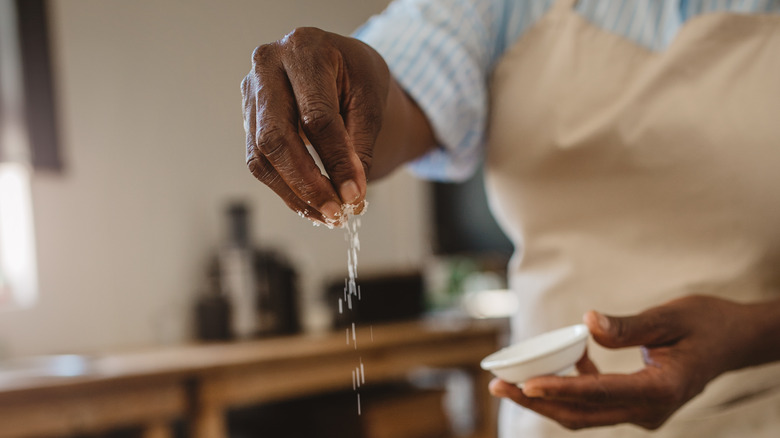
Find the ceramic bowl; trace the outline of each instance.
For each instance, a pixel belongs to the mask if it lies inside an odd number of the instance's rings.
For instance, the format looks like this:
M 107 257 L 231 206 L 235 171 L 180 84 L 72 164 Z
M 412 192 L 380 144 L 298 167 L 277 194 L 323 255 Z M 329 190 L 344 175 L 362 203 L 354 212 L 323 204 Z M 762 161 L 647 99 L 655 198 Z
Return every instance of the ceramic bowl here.
M 583 323 L 548 332 L 502 349 L 486 357 L 481 363 L 482 368 L 489 371 L 506 382 L 518 384 L 537 376 L 556 374 L 562 375 L 572 372 L 575 365 L 584 353 L 589 333 L 588 329 Z

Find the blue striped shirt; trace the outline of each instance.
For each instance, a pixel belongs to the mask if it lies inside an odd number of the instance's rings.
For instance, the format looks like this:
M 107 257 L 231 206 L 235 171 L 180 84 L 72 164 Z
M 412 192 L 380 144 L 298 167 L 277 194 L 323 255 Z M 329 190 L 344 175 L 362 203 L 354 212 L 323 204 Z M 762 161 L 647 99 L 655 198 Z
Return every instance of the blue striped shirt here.
M 480 163 L 488 110 L 488 78 L 502 54 L 520 38 L 526 30 L 544 15 L 555 0 L 396 0 L 383 13 L 372 18 L 355 32 L 354 36 L 374 47 L 385 59 L 394 77 L 419 105 L 430 121 L 440 147 L 410 165 L 411 171 L 427 179 L 456 181 L 468 178 Z M 721 11 L 740 13 L 780 13 L 780 0 L 580 0 L 575 7 L 576 11 L 595 25 L 626 38 L 653 51 L 662 51 L 669 45 L 685 22 L 697 15 Z

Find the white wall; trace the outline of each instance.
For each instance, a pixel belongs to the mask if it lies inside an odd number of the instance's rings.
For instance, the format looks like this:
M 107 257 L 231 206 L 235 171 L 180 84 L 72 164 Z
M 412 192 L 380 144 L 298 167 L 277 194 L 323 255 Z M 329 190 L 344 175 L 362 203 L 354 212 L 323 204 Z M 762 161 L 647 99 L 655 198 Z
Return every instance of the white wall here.
M 39 302 L 34 309 L 0 313 L 0 355 L 16 355 L 109 349 L 186 340 L 190 332 L 190 308 L 208 257 L 223 237 L 222 209 L 227 199 L 242 198 L 252 202 L 257 243 L 281 247 L 298 263 L 307 297 L 307 315 L 313 316 L 313 298 L 324 279 L 346 275 L 346 246 L 342 231 L 314 227 L 291 212 L 268 189 L 255 181 L 245 167 L 239 84 L 250 65 L 250 54 L 256 45 L 278 38 L 296 26 L 311 25 L 348 34 L 371 14 L 381 11 L 388 0 L 254 0 L 250 1 L 162 0 L 70 0 L 52 2 L 60 123 L 67 170 L 61 175 L 35 175 L 33 186 L 40 287 Z M 426 192 L 423 184 L 402 173 L 370 188 L 370 208 L 361 230 L 360 272 L 416 267 L 429 252 L 424 208 Z

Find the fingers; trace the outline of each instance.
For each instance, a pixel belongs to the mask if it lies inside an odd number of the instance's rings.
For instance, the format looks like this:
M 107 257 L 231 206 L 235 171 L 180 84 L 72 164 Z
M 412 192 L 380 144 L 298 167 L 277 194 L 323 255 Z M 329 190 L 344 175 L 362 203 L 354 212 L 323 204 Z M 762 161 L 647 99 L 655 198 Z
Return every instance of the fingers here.
M 606 426 L 629 422 L 642 425 L 643 427 L 652 428 L 656 427 L 651 420 L 646 420 L 642 411 L 630 405 L 620 405 L 608 406 L 528 397 L 521 389 L 513 385 L 494 378 L 489 387 L 492 395 L 499 397 L 507 398 L 524 407 L 534 411 L 557 422 L 566 428 L 574 430 L 590 427 Z
M 242 89 L 244 109 L 244 127 L 246 134 L 246 162 L 250 171 L 257 179 L 266 183 L 287 205 L 301 216 L 316 221 L 325 222 L 324 217 L 315 209 L 301 200 L 286 184 L 266 158 L 258 152 L 255 138 L 256 126 L 256 103 L 251 88 L 249 76 L 243 80 L 241 85 Z
M 641 345 L 647 367 L 633 374 L 601 374 L 585 353 L 576 365 L 581 375 L 576 377 L 542 376 L 524 382 L 523 389 L 498 381 L 491 382 L 490 390 L 494 395 L 508 398 L 523 406 L 550 418 L 571 429 L 623 423 L 633 423 L 648 429 L 658 428 L 680 407 L 701 391 L 711 376 L 698 377 L 705 368 L 700 359 L 703 349 L 691 337 L 697 325 L 691 321 L 691 315 L 702 311 L 701 304 L 690 300 L 678 300 L 648 310 L 637 315 L 625 317 L 612 317 L 592 311 L 585 314 L 584 319 L 596 341 L 608 347 L 614 348 Z
M 284 71 L 274 59 L 280 56 L 279 49 L 274 44 L 258 47 L 253 56 L 254 65 L 251 75 L 257 76 L 251 81 L 259 85 L 253 90 L 249 90 L 250 96 L 254 95 L 254 121 L 249 114 L 248 131 L 254 133 L 254 145 L 248 144 L 248 163 L 254 175 L 262 182 L 272 187 L 288 204 L 300 207 L 299 203 L 291 198 L 290 191 L 306 205 L 315 209 L 330 221 L 337 221 L 341 213 L 340 200 L 327 177 L 323 175 L 306 149 L 301 138 L 298 134 L 298 116 L 297 105 L 293 97 L 290 84 Z M 282 188 L 279 179 L 290 189 Z
M 374 144 L 382 127 L 384 107 L 388 104 L 389 88 L 389 81 L 372 81 L 363 83 L 360 87 L 350 87 L 351 91 L 342 102 L 342 113 L 345 126 L 352 142 L 356 154 L 359 158 L 365 173 L 367 176 L 372 163 Z M 351 54 L 348 59 L 365 59 L 374 60 L 370 57 L 355 56 L 352 52 L 371 49 L 363 45 L 356 47 L 343 47 L 345 53 Z M 366 67 L 362 65 L 352 65 L 347 62 L 347 68 L 355 71 Z M 386 66 L 377 65 L 376 68 L 384 70 L 386 75 L 390 75 Z M 366 102 L 372 102 L 374 105 L 366 105 Z
M 279 175 L 270 163 L 262 156 L 252 153 L 247 155 L 247 164 L 251 173 L 259 180 L 263 182 L 267 185 L 287 204 L 289 208 L 295 211 L 301 216 L 317 222 L 328 223 L 324 216 L 318 211 L 300 199 L 296 195 Z M 250 144 L 254 144 L 254 136 L 247 133 L 248 150 Z
M 674 384 L 671 379 L 664 377 L 661 371 L 653 368 L 646 368 L 638 372 L 631 374 L 591 374 L 572 377 L 545 376 L 529 380 L 525 383 L 523 392 L 527 397 L 570 402 L 582 402 L 604 406 L 632 405 L 637 406 L 655 405 L 659 404 L 669 406 L 681 404 L 684 393 L 683 385 Z
M 346 75 L 338 66 L 342 64 L 340 54 L 328 44 L 316 44 L 318 39 L 326 38 L 326 34 L 320 30 L 303 28 L 295 31 L 286 38 L 286 42 L 290 45 L 290 49 L 284 51 L 281 59 L 295 97 L 303 131 L 319 155 L 334 187 L 343 202 L 347 204 L 358 204 L 364 199 L 366 188 L 366 173 L 362 162 L 356 152 L 352 139 L 348 134 L 343 120 L 339 86 L 343 88 Z
M 685 334 L 680 320 L 675 313 L 665 306 L 659 306 L 633 316 L 621 317 L 608 316 L 594 311 L 587 312 L 583 319 L 595 340 L 601 345 L 611 348 L 618 348 L 634 346 L 658 346 L 670 344 L 678 340 Z
M 380 56 L 368 46 L 353 39 L 311 28 L 299 28 L 276 43 L 259 46 L 253 55 L 252 70 L 243 83 L 245 127 L 247 131 L 247 161 L 254 175 L 281 196 L 289 206 L 307 214 L 314 211 L 329 224 L 335 225 L 343 223 L 342 208 L 347 205 L 349 213 L 361 213 L 365 205 L 367 178 L 376 137 L 382 125 L 389 81 L 389 71 Z M 326 175 L 322 173 L 304 144 L 304 138 L 314 147 Z

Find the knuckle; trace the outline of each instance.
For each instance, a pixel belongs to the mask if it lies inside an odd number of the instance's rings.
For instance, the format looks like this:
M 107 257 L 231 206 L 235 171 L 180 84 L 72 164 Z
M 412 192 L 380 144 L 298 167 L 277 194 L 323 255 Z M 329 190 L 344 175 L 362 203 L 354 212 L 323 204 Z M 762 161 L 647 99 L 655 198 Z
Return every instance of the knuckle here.
M 256 179 L 272 189 L 278 186 L 282 183 L 281 177 L 272 166 L 264 165 L 258 157 L 254 157 L 247 160 L 247 165 L 251 173 Z
M 321 103 L 314 103 L 309 105 L 316 108 L 304 110 L 301 118 L 303 127 L 305 132 L 313 134 L 315 136 L 324 134 L 332 127 L 336 120 L 335 113 L 329 109 L 327 104 Z
M 247 162 L 247 166 L 251 174 L 259 178 L 258 176 L 260 172 L 258 160 L 256 157 L 248 157 Z
M 332 154 L 326 158 L 327 164 L 332 171 L 339 172 L 346 172 L 352 170 L 351 161 L 348 156 L 344 153 L 340 153 L 338 154 Z
M 311 172 L 293 159 L 286 149 L 293 143 L 292 136 L 297 134 L 289 133 L 279 126 L 268 126 L 258 131 L 257 136 L 258 140 L 256 149 L 261 154 L 272 164 L 262 167 L 257 174 L 253 172 L 255 176 L 266 184 L 271 185 L 284 183 L 285 177 L 293 177 L 295 181 L 289 184 L 299 197 L 312 200 L 320 198 L 322 191 L 319 171 Z
M 338 51 L 326 32 L 320 29 L 312 27 L 301 27 L 294 30 L 281 39 L 278 43 L 281 48 L 280 56 L 289 64 L 301 66 L 315 62 L 321 62 L 325 60 L 332 60 Z
M 257 179 L 265 183 L 269 181 L 270 171 L 266 167 L 262 165 L 259 158 L 255 156 L 250 156 L 247 160 L 247 165 L 250 172 Z
M 288 136 L 281 127 L 272 124 L 261 127 L 258 131 L 256 135 L 258 150 L 264 155 L 268 157 L 277 157 L 284 149 L 288 140 Z
M 625 340 L 628 335 L 629 331 L 625 320 L 620 318 L 614 318 L 611 322 L 613 332 L 613 336 L 619 341 Z
M 254 66 L 261 65 L 266 62 L 273 57 L 276 48 L 274 44 L 264 44 L 255 48 L 252 54 L 252 62 Z
M 323 37 L 325 32 L 320 29 L 313 27 L 298 27 L 286 35 L 283 39 L 284 44 L 290 44 L 294 48 L 295 48 L 307 45 L 319 40 Z

